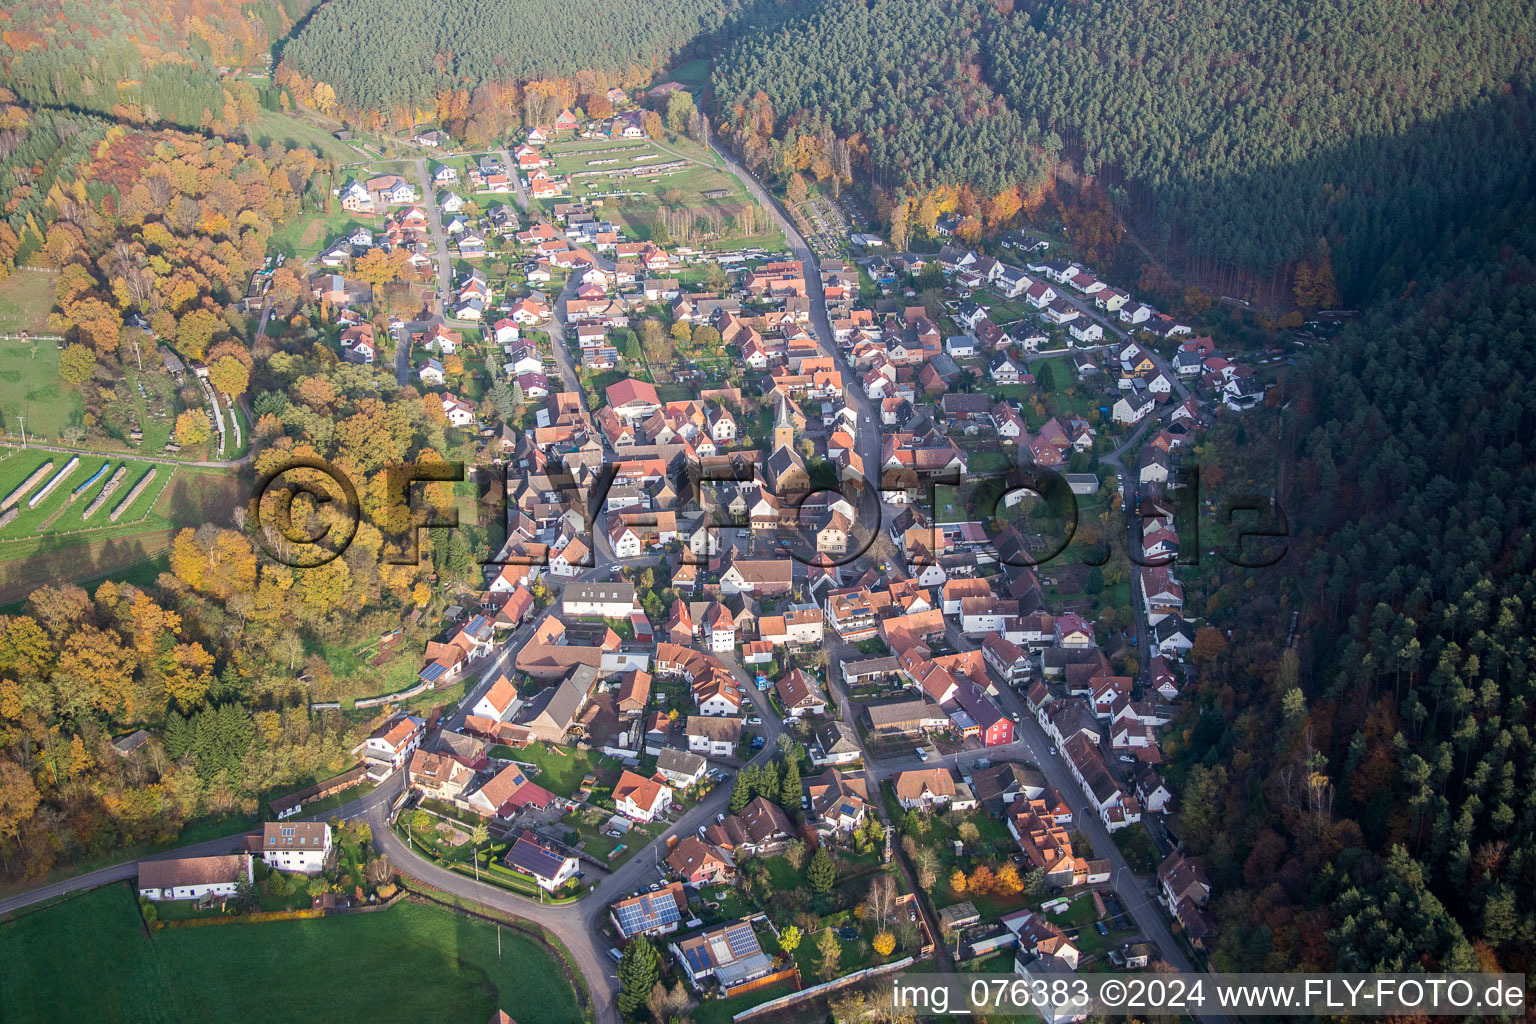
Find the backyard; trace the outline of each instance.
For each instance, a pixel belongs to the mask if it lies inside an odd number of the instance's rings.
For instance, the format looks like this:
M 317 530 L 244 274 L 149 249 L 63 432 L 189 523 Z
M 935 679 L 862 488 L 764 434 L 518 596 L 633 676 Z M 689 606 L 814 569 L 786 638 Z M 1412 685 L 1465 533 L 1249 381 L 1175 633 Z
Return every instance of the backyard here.
M 387 911 L 307 920 L 144 931 L 131 888 L 113 884 L 0 926 L 0 957 L 8 966 L 0 976 L 0 1004 L 21 1020 L 151 1022 L 253 1019 L 306 1022 L 317 1020 L 486 1020 L 498 1009 L 512 1008 L 521 1019 L 560 1024 L 582 1020 L 575 993 L 554 956 L 540 943 L 514 930 L 436 908 L 404 902 Z M 367 982 L 338 985 L 338 967 Z M 82 984 L 81 965 L 89 964 L 89 984 Z M 68 956 L 38 955 L 43 951 L 69 950 Z
M 494 747 L 490 752 L 490 756 L 536 766 L 540 770 L 532 777 L 541 787 L 559 796 L 573 797 L 579 788 L 582 780 L 588 773 L 606 769 L 611 776 L 609 784 L 616 780 L 618 763 L 616 759 L 604 756 L 600 751 L 576 749 L 535 744 L 524 748 Z

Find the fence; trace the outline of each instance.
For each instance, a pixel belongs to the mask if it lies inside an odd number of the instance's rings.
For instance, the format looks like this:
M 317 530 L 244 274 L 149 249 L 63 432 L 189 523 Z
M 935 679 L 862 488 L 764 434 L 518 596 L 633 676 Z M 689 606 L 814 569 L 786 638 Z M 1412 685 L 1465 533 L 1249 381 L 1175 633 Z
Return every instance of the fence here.
M 354 701 L 354 708 L 361 709 L 374 707 L 392 702 L 411 698 L 432 688 L 432 682 L 422 682 L 416 686 L 406 690 L 382 696 Z
M 858 971 L 846 976 L 768 1001 L 733 1015 L 732 1021 L 740 1021 L 759 1014 L 771 1012 L 839 989 L 866 979 L 894 972 L 910 966 L 915 960 L 909 956 L 891 963 Z

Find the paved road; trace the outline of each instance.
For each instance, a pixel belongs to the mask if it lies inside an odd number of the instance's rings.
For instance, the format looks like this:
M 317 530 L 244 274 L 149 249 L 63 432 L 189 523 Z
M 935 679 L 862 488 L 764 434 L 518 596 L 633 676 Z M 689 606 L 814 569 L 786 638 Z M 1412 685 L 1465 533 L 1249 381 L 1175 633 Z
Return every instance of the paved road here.
M 969 775 L 978 760 L 1026 760 L 1035 764 L 1072 809 L 1075 829 L 1087 838 L 1097 858 L 1109 860 L 1111 867 L 1111 886 L 1143 935 L 1158 946 L 1164 961 L 1183 974 L 1198 973 L 1174 937 L 1155 891 L 1153 879 L 1142 880 L 1131 869 L 1106 828 L 1085 800 L 1082 791 L 1060 755 L 1051 753 L 1055 746 L 1012 687 L 994 675 L 999 693 L 997 702 L 1007 714 L 1018 716 L 1014 743 L 945 756 L 944 762 Z M 916 757 L 885 760 L 877 767 L 883 778 L 899 770 L 915 769 L 926 765 Z M 948 631 L 950 642 L 963 651 L 976 647 L 952 622 Z M 1212 1024 L 1225 1024 L 1227 1018 L 1215 1013 L 1195 1016 Z
M 452 268 L 447 235 L 442 223 L 428 167 L 428 159 L 415 157 L 411 162 L 415 168 L 423 201 L 422 205 L 427 215 L 429 230 L 435 251 L 439 282 L 439 300 L 445 302 L 452 286 Z
M 138 859 L 125 861 L 40 887 L 0 900 L 0 915 L 69 894 L 137 876 L 140 862 L 170 858 L 222 854 L 236 851 L 247 832 L 235 834 L 184 846 Z M 365 796 L 332 809 L 313 815 L 299 817 L 293 820 L 329 820 L 334 817 L 348 818 L 365 816 L 375 808 L 385 808 L 403 784 L 398 777 L 388 781 Z

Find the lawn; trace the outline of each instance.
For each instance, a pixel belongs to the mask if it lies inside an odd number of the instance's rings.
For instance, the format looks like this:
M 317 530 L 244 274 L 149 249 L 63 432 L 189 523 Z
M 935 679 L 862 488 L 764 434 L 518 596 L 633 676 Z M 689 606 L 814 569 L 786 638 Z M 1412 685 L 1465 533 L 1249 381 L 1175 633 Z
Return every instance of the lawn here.
M 359 215 L 342 209 L 339 204 L 334 204 L 330 213 L 307 212 L 296 216 L 274 231 L 269 242 L 269 252 L 281 252 L 307 258 L 316 256 L 332 242 L 349 233 L 355 226 L 362 225 L 377 231 L 383 223 L 382 217 Z
M 21 500 L 22 514 L 0 534 L 0 602 L 19 599 L 38 586 L 98 577 L 152 558 L 167 548 L 176 529 L 186 526 L 196 527 L 208 522 L 227 522 L 232 506 L 244 496 L 237 478 L 227 471 L 161 465 L 155 480 L 116 524 L 110 522 L 110 513 L 149 466 L 144 462 L 114 458 L 111 463 L 129 467 L 122 486 L 87 523 L 80 518 L 84 506 L 106 481 L 99 481 L 71 506 L 69 502 L 70 489 L 83 483 L 106 459 L 100 456 L 81 456 L 81 466 L 37 509 L 27 510 Z M 68 462 L 68 454 L 15 451 L 0 460 L 0 497 L 7 493 L 50 456 L 59 470 Z M 59 515 L 51 524 L 46 522 L 55 512 Z
M 112 457 L 84 455 L 68 474 L 34 509 L 27 506 L 73 458 L 63 453 L 20 449 L 0 458 L 0 496 L 8 495 L 36 470 L 52 462 L 49 473 L 16 502 L 21 515 L 0 530 L 0 538 L 32 538 L 44 533 L 93 533 L 133 526 L 143 529 L 170 524 L 155 509 L 159 495 L 172 481 L 181 468 Z M 127 470 L 118 487 L 87 521 L 82 515 L 120 466 Z M 156 476 L 114 524 L 109 517 L 153 467 Z M 105 466 L 108 471 L 72 501 L 75 492 Z M 0 543 L 0 559 L 5 556 L 4 546 Z
M 56 273 L 50 271 L 19 269 L 0 282 L 0 334 L 27 332 L 35 333 L 46 331 L 48 314 L 53 304 Z
M 0 427 L 8 434 L 19 434 L 23 417 L 28 435 L 54 440 L 66 426 L 82 424 L 83 410 L 78 391 L 63 382 L 58 375 L 59 351 L 54 341 L 0 341 Z M 24 273 L 12 278 L 42 276 Z
M 550 747 L 542 745 L 532 745 L 519 749 L 500 747 L 492 749 L 491 755 L 537 766 L 540 770 L 533 778 L 539 785 L 557 795 L 571 797 L 576 793 L 584 776 L 603 767 L 616 768 L 618 761 L 595 750 L 582 751 L 564 747 Z
M 733 997 L 724 999 L 709 999 L 702 1002 L 690 1012 L 689 1017 L 697 1024 L 729 1024 L 735 1015 L 796 991 L 788 982 L 780 982 Z
M 130 888 L 115 884 L 0 926 L 0 957 L 8 966 L 0 976 L 0 1003 L 8 1021 L 156 1022 L 258 1019 L 265 1021 L 416 1020 L 483 1022 L 499 1008 L 516 1011 L 520 1019 L 561 1024 L 582 1020 L 576 997 L 554 956 L 540 943 L 516 931 L 440 909 L 402 903 L 387 911 L 298 921 L 143 930 Z M 89 983 L 83 984 L 81 965 L 89 965 Z
M 249 124 L 253 141 L 264 147 L 277 140 L 286 149 L 307 148 L 340 165 L 358 162 L 367 156 L 349 145 L 334 138 L 330 130 L 294 115 L 275 111 L 263 111 Z

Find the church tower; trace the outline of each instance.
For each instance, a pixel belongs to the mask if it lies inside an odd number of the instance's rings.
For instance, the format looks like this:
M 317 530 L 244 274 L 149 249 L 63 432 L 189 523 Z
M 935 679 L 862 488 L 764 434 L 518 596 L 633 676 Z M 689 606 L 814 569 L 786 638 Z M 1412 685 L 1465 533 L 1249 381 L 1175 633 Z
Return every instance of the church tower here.
M 788 449 L 792 451 L 794 447 L 794 428 L 789 416 L 787 397 L 780 391 L 773 430 L 773 443 L 772 450 Z

